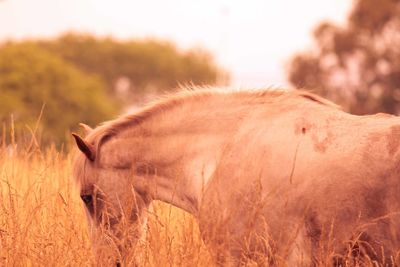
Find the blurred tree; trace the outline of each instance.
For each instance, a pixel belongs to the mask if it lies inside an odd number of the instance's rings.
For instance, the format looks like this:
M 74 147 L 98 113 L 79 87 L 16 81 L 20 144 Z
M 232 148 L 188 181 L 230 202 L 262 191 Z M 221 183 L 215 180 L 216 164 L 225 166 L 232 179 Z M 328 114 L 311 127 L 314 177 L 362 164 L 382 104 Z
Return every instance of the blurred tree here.
M 43 105 L 45 105 L 41 122 L 42 130 L 42 140 L 47 143 L 54 141 L 59 143 L 64 140 L 68 132 L 76 127 L 79 122 L 84 122 L 94 125 L 113 116 L 117 112 L 115 103 L 106 96 L 105 86 L 98 78 L 83 73 L 70 64 L 65 62 L 57 56 L 31 43 L 14 44 L 10 43 L 0 46 L 0 122 L 9 121 L 12 113 L 18 128 L 23 128 L 27 125 L 33 129 Z
M 400 0 L 355 0 L 355 4 L 349 16 L 346 27 L 341 27 L 325 22 L 320 24 L 314 32 L 314 38 L 316 42 L 316 49 L 296 55 L 292 60 L 288 72 L 288 79 L 295 86 L 310 89 L 341 104 L 352 113 L 359 114 L 386 112 L 396 114 L 400 114 Z
M 215 84 L 223 80 L 226 82 L 227 75 L 215 65 L 211 56 L 203 50 L 193 50 L 186 52 L 179 51 L 176 47 L 167 42 L 147 40 L 137 41 L 119 41 L 109 38 L 102 39 L 87 35 L 69 33 L 55 40 L 38 42 L 42 47 L 59 55 L 69 62 L 88 73 L 96 74 L 104 79 L 109 89 L 113 92 L 129 92 L 135 94 L 141 94 L 151 92 L 163 92 L 175 88 L 179 84 Z

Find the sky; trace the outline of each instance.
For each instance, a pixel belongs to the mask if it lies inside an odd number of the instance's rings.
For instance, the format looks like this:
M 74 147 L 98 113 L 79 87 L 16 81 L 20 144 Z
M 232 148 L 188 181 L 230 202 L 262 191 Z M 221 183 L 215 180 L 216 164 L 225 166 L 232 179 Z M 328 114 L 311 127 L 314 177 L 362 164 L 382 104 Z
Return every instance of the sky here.
M 259 0 L 150 0 L 143 1 L 131 0 L 0 0 L 0 41 L 12 39 L 39 38 L 51 38 L 68 31 L 90 33 L 101 36 L 110 36 L 120 39 L 145 38 L 153 38 L 171 41 L 184 50 L 199 46 L 213 53 L 216 63 L 231 73 L 233 87 L 283 87 L 288 86 L 285 73 L 290 57 L 299 52 L 313 48 L 312 31 L 322 20 L 344 25 L 353 1 L 349 0 L 281 0 L 277 1 Z

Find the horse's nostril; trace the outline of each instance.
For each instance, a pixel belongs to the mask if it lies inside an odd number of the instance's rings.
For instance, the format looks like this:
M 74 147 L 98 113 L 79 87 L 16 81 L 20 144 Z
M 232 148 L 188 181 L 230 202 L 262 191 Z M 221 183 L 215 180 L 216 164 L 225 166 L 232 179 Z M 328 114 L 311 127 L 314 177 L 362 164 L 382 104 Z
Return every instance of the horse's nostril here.
M 119 260 L 116 260 L 116 267 L 121 267 L 121 264 Z

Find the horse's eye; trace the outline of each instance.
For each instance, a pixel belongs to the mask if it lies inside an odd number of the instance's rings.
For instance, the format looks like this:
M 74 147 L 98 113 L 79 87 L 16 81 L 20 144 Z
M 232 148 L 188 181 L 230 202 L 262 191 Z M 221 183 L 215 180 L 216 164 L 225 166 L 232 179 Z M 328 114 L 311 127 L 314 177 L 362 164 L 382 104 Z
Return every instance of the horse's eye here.
M 93 201 L 93 199 L 92 195 L 81 195 L 81 198 L 84 203 L 88 206 L 92 205 Z

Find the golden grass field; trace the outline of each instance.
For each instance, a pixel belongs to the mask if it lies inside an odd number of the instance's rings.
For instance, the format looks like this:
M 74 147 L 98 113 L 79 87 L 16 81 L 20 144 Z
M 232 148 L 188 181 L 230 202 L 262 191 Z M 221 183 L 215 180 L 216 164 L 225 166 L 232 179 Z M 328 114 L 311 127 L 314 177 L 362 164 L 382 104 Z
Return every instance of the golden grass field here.
M 90 241 L 87 232 L 86 216 L 78 192 L 71 175 L 72 156 L 50 148 L 44 151 L 28 149 L 18 147 L 18 153 L 11 153 L 10 147 L 3 146 L 0 150 L 0 266 L 108 266 L 108 263 L 98 261 L 92 253 Z M 142 266 L 212 266 L 212 260 L 200 238 L 197 224 L 190 215 L 171 206 L 161 203 L 154 203 L 154 213 L 150 213 L 147 237 L 140 245 L 140 261 Z

